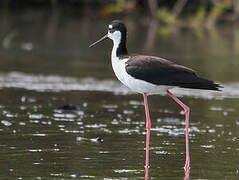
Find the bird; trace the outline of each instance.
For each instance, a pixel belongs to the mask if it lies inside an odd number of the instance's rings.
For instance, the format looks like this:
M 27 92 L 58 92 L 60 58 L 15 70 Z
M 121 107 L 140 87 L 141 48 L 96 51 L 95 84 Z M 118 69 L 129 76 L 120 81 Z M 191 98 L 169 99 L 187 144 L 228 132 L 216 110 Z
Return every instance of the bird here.
M 189 141 L 189 116 L 190 110 L 189 106 L 185 105 L 182 101 L 171 92 L 171 89 L 176 88 L 174 87 L 183 88 L 219 91 L 222 86 L 214 81 L 203 78 L 197 75 L 195 71 L 190 68 L 177 64 L 173 62 L 160 57 L 136 54 L 134 55 L 129 54 L 126 46 L 127 40 L 127 29 L 125 24 L 120 20 L 114 20 L 107 26 L 107 33 L 101 38 L 97 41 L 91 44 L 89 47 L 92 47 L 106 39 L 111 39 L 113 42 L 113 48 L 111 54 L 111 61 L 113 70 L 117 78 L 126 86 L 133 91 L 134 91 L 143 95 L 146 119 L 146 146 L 145 165 L 146 171 L 149 167 L 149 153 L 150 133 L 151 123 L 149 110 L 148 105 L 148 95 L 155 94 L 159 94 L 163 93 L 167 94 L 184 110 L 185 114 L 185 135 L 186 155 L 184 168 L 187 172 L 190 168 Z

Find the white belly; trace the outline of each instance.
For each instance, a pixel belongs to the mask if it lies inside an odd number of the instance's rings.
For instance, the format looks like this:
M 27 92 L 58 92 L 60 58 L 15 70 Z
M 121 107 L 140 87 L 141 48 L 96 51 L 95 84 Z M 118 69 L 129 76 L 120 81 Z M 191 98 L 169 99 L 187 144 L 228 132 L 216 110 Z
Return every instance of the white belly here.
M 126 72 L 125 63 L 128 59 L 124 59 L 120 60 L 116 57 L 112 57 L 112 65 L 114 72 L 117 77 L 121 82 L 132 90 L 139 93 L 156 94 L 165 94 L 167 90 L 173 88 L 169 86 L 158 86 L 151 83 L 146 82 L 142 80 L 136 79 L 131 76 Z

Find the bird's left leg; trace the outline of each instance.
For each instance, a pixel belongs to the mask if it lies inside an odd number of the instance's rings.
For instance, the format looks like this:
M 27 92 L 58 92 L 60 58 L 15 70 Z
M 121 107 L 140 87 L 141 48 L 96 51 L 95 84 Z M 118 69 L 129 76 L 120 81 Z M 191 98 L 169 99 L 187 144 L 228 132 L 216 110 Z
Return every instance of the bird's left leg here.
M 145 111 L 146 119 L 146 131 L 147 129 L 146 134 L 146 157 L 145 164 L 145 168 L 149 168 L 149 149 L 150 133 L 151 123 L 150 118 L 148 105 L 147 94 L 145 93 L 143 94 L 144 100 Z
M 186 148 L 186 158 L 185 165 L 184 167 L 185 171 L 189 171 L 190 167 L 190 163 L 189 146 L 189 135 L 188 131 L 189 125 L 189 118 L 190 108 L 179 100 L 176 96 L 175 96 L 168 90 L 167 89 L 167 94 L 178 104 L 184 109 L 185 113 L 185 132 Z

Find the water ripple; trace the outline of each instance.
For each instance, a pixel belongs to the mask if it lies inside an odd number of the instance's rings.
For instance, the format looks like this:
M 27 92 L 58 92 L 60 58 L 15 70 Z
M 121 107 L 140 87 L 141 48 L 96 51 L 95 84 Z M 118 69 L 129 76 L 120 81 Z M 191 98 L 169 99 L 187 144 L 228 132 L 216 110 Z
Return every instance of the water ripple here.
M 29 90 L 40 91 L 40 92 L 51 91 L 55 92 L 64 91 L 80 90 L 83 91 L 97 91 L 112 92 L 116 94 L 132 94 L 133 92 L 124 86 L 118 81 L 114 80 L 99 80 L 92 78 L 84 78 L 80 79 L 71 77 L 51 76 L 40 75 L 28 74 L 17 72 L 9 72 L 11 73 L 1 74 L 0 77 L 0 88 L 21 88 Z M 239 82 L 223 84 L 224 88 L 220 92 L 199 90 L 194 90 L 179 88 L 175 88 L 171 91 L 178 96 L 193 96 L 193 97 L 210 99 L 214 98 L 218 99 L 229 98 L 239 98 Z
M 118 170 L 114 170 L 114 172 L 119 173 L 131 173 L 132 172 L 139 173 L 138 170 L 131 169 L 133 170 L 129 169 L 116 169 Z
M 2 120 L 1 123 L 5 126 L 11 126 L 12 124 L 12 123 L 6 120 Z

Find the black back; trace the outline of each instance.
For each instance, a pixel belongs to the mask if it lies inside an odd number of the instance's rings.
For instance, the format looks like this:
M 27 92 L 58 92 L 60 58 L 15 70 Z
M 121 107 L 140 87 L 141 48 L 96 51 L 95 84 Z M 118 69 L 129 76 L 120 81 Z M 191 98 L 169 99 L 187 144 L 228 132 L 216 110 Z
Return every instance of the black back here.
M 178 65 L 172 62 L 158 57 L 148 56 L 136 55 L 138 56 L 131 56 L 129 60 L 126 63 L 126 69 L 127 73 L 134 77 L 134 78 L 146 81 L 156 85 L 161 85 L 176 86 L 184 88 L 200 89 L 215 90 L 219 90 L 220 86 L 212 81 L 199 77 L 196 74 L 193 70 L 180 65 Z

